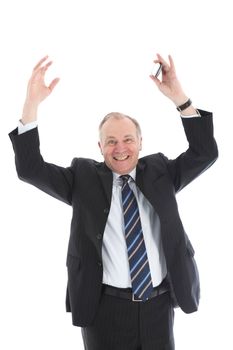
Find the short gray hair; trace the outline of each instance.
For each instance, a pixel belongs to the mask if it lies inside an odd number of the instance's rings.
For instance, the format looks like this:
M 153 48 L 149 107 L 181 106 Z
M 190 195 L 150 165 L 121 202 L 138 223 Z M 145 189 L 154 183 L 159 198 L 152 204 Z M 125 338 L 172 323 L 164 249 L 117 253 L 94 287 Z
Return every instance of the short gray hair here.
M 134 124 L 135 125 L 138 137 L 141 137 L 141 128 L 137 120 L 136 119 L 122 113 L 116 112 L 112 112 L 108 114 L 102 119 L 102 120 L 99 125 L 99 135 L 101 132 L 102 127 L 105 123 L 105 122 L 111 118 L 120 119 L 126 118 L 132 121 Z

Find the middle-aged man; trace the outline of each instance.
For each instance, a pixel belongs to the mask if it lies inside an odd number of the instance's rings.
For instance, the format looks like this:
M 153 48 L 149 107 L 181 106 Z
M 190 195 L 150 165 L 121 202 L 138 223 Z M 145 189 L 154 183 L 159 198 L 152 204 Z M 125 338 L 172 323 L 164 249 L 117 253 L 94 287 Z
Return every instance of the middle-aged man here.
M 44 161 L 40 153 L 37 123 L 37 110 L 39 105 L 52 91 L 58 82 L 58 78 L 54 79 L 48 87 L 44 81 L 45 73 L 52 62 L 46 63 L 48 56 L 44 57 L 35 67 L 29 82 L 22 117 L 18 127 L 9 134 L 14 148 L 16 166 L 19 178 L 37 187 L 52 196 L 72 206 L 73 212 L 67 258 L 68 281 L 66 307 L 72 314 L 73 325 L 81 327 L 85 350 L 174 350 L 173 322 L 174 318 L 174 307 L 179 306 L 185 313 L 197 311 L 200 293 L 198 272 L 194 258 L 194 250 L 185 232 L 179 216 L 175 195 L 200 174 L 213 164 L 218 155 L 216 143 L 213 136 L 212 113 L 201 110 L 196 110 L 182 88 L 177 78 L 173 61 L 170 55 L 168 64 L 159 54 L 154 62 L 162 64 L 162 77 L 151 76 L 158 89 L 173 102 L 180 113 L 182 122 L 189 145 L 188 149 L 174 160 L 169 160 L 161 152 L 138 159 L 142 144 L 140 125 L 136 120 L 120 113 L 110 113 L 100 122 L 99 135 L 99 146 L 105 162 L 100 162 L 83 158 L 74 158 L 70 167 L 64 168 Z

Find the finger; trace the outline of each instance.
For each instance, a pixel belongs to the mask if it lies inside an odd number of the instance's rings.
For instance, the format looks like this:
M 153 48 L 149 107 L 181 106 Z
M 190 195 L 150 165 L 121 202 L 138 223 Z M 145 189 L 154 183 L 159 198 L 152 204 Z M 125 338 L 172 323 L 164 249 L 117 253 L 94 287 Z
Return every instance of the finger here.
M 50 61 L 46 64 L 47 65 L 40 67 L 39 65 L 37 69 L 38 70 L 34 70 L 32 76 L 32 77 L 36 78 L 34 77 L 44 78 L 46 72 L 49 67 L 54 62 Z
M 37 63 L 33 69 L 34 71 L 38 69 L 41 65 L 44 61 L 45 62 L 48 57 L 48 55 L 45 56 Z
M 168 64 L 164 58 L 159 54 L 157 54 L 157 57 L 160 63 L 161 63 L 165 66 L 168 66 Z
M 61 78 L 55 78 L 50 84 L 48 87 L 51 92 L 52 92 L 55 87 L 58 83 L 60 79 Z
M 175 65 L 173 59 L 171 55 L 168 56 L 171 69 L 175 71 Z
M 47 70 L 49 67 L 50 66 L 51 66 L 53 62 L 51 61 L 49 61 L 45 66 L 41 67 L 41 71 L 43 75 L 44 75 Z
M 156 77 L 152 75 L 149 75 L 149 76 L 154 82 L 157 86 L 158 87 L 159 87 L 161 83 L 159 79 Z
M 162 71 L 165 72 L 169 71 L 170 67 L 166 60 L 159 54 L 157 52 L 157 56 L 158 60 L 162 65 Z

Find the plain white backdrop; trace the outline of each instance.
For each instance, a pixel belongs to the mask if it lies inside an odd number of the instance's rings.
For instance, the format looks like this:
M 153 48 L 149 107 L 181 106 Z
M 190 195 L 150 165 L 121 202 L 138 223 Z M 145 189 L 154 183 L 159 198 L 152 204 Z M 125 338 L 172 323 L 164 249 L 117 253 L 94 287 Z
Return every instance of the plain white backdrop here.
M 0 134 L 1 167 L 0 274 L 1 278 L 0 299 L 0 348 L 6 350 L 83 349 L 80 329 L 72 326 L 70 314 L 65 313 L 65 295 L 67 276 L 65 263 L 71 215 L 71 208 L 18 180 L 15 169 L 12 147 L 7 134 L 16 127 L 20 118 L 28 80 L 33 67 L 41 57 L 47 54 L 54 62 L 46 78 L 48 82 L 58 75 L 61 80 L 53 93 L 41 106 L 39 112 L 39 127 L 42 154 L 46 160 L 67 167 L 75 155 L 102 160 L 97 145 L 98 137 L 97 128 L 100 120 L 107 112 L 116 111 L 128 114 L 138 119 L 143 131 L 143 148 L 141 155 L 161 151 L 171 158 L 176 156 L 188 147 L 178 114 L 172 103 L 163 96 L 149 78 L 153 60 L 157 52 L 165 56 L 171 53 L 175 62 L 178 76 L 186 92 L 196 106 L 214 112 L 215 135 L 219 148 L 219 159 L 211 168 L 177 196 L 180 211 L 184 226 L 196 250 L 196 258 L 200 272 L 202 292 L 200 308 L 197 313 L 186 315 L 178 309 L 175 314 L 175 337 L 177 350 L 218 349 L 233 349 L 232 332 L 232 268 L 233 264 L 232 249 L 232 86 L 232 16 L 229 1 L 167 1 L 145 0 L 141 1 L 113 0 L 19 1 L 9 0 L 0 2 L 1 63 L 0 68 L 0 105 L 1 125 Z

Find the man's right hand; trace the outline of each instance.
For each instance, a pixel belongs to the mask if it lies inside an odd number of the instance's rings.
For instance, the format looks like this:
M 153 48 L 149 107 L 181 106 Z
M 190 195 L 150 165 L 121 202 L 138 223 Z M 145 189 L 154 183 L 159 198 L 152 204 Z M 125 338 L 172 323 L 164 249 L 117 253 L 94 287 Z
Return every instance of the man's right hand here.
M 49 96 L 59 81 L 59 78 L 55 78 L 47 87 L 44 80 L 46 71 L 52 63 L 52 61 L 45 63 L 49 56 L 46 56 L 40 60 L 34 68 L 30 79 L 28 83 L 26 99 L 24 104 L 23 113 L 21 121 L 24 124 L 37 120 L 37 110 L 39 105 L 43 100 Z

